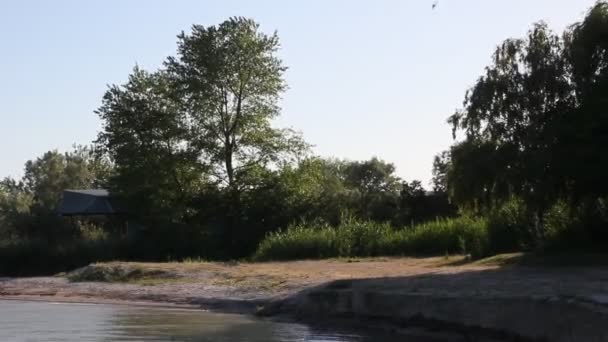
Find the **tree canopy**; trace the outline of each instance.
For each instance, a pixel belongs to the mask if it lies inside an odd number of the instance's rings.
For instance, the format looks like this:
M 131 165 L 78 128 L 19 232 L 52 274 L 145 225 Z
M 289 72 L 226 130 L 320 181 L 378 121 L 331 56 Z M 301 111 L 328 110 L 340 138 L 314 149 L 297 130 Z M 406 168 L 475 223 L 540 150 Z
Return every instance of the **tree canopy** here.
M 279 44 L 278 35 L 267 35 L 260 31 L 258 23 L 246 18 L 232 18 L 216 26 L 193 26 L 191 34 L 181 33 L 178 37 L 178 55 L 168 58 L 163 69 L 151 73 L 135 68 L 127 83 L 121 86 L 110 86 L 97 113 L 105 124 L 98 140 L 116 164 L 116 172 L 112 182 L 114 191 L 129 198 L 129 202 L 137 204 L 136 211 L 151 217 L 169 217 L 173 220 L 186 220 L 193 215 L 192 203 L 202 190 L 208 186 L 226 187 L 239 198 L 241 191 L 261 186 L 261 173 L 268 173 L 272 167 L 281 167 L 306 151 L 307 146 L 296 132 L 288 129 L 277 129 L 272 126 L 272 120 L 279 115 L 278 98 L 286 87 L 283 78 L 284 66 L 276 54 Z
M 608 169 L 607 157 L 601 151 L 608 149 L 608 117 L 606 113 L 607 58 L 608 4 L 598 1 L 583 22 L 571 26 L 562 36 L 553 32 L 542 22 L 534 25 L 525 39 L 508 39 L 496 48 L 492 63 L 465 96 L 464 107 L 449 118 L 455 133 L 464 132 L 465 139 L 452 148 L 448 182 L 452 197 L 459 203 L 472 203 L 489 206 L 505 201 L 515 196 L 523 199 L 526 205 L 536 216 L 541 226 L 544 215 L 550 207 L 562 199 L 578 202 L 607 195 L 606 178 L 602 176 Z M 538 237 L 543 235 L 542 226 Z
M 272 164 L 280 164 L 305 150 L 306 145 L 293 130 L 273 128 L 271 121 L 279 115 L 278 99 L 286 87 L 283 75 L 286 68 L 278 57 L 279 39 L 277 34 L 267 35 L 260 31 L 258 24 L 249 18 L 232 18 L 216 26 L 207 27 L 194 25 L 190 34 L 181 33 L 178 37 L 178 56 L 169 58 L 165 64 L 194 134 L 192 144 L 200 147 L 201 157 L 210 167 L 212 174 L 218 181 L 236 191 L 251 185 L 249 175 Z

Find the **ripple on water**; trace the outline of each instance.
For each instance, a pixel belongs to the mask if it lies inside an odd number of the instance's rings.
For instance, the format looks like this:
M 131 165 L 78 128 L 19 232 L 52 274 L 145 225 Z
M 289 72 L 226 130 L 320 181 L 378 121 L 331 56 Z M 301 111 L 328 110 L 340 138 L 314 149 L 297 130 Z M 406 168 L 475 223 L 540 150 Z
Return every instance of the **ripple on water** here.
M 113 305 L 57 304 L 42 302 L 0 301 L 0 341 L 7 342 L 54 341 L 94 342 L 135 341 L 230 342 L 354 342 L 391 341 L 387 336 L 382 336 L 330 331 L 320 331 L 301 324 L 273 322 L 248 316 L 212 313 L 189 310 L 174 310 L 144 307 L 117 306 Z M 396 338 L 392 341 L 404 341 Z

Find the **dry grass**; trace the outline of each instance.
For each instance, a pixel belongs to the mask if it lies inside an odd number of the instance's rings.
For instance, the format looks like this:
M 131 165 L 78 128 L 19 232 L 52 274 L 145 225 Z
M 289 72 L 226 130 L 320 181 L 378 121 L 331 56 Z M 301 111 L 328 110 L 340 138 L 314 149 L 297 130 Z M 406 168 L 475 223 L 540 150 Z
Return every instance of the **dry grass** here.
M 100 263 L 89 266 L 84 274 L 81 270 L 66 275 L 73 281 L 90 281 L 124 283 L 151 286 L 178 284 L 193 284 L 248 292 L 281 293 L 295 289 L 324 283 L 335 280 L 385 278 L 403 277 L 437 273 L 452 274 L 470 271 L 488 270 L 516 266 L 588 266 L 591 259 L 595 260 L 595 265 L 608 265 L 606 256 L 582 256 L 574 260 L 570 257 L 566 264 L 561 256 L 542 257 L 521 253 L 509 253 L 473 261 L 463 256 L 449 256 L 425 258 L 408 258 L 388 257 L 366 258 L 342 258 L 323 260 L 303 260 L 299 261 L 254 263 L 244 262 L 212 262 L 198 261 L 161 263 L 119 262 Z
M 119 262 L 94 264 L 90 268 L 111 269 L 110 276 L 83 280 L 90 283 L 66 282 L 63 277 L 29 278 L 7 279 L 0 284 L 0 296 L 42 296 L 96 298 L 117 300 L 168 302 L 182 304 L 187 303 L 216 305 L 221 299 L 246 301 L 280 298 L 296 294 L 305 289 L 325 284 L 357 284 L 373 290 L 444 295 L 491 296 L 557 296 L 568 295 L 575 296 L 605 294 L 608 268 L 585 265 L 574 266 L 557 262 L 564 257 L 544 258 L 523 254 L 506 254 L 472 262 L 462 256 L 450 256 L 427 258 L 353 258 L 322 260 L 307 260 L 288 262 L 242 263 L 237 262 L 225 263 L 215 262 L 157 263 Z M 586 257 L 570 259 L 571 262 L 589 262 Z M 594 256 L 595 260 L 606 260 L 606 256 Z M 348 282 L 355 279 L 363 279 L 359 282 Z M 551 265 L 554 267 L 534 266 L 539 265 Z
M 377 278 L 403 276 L 427 273 L 433 269 L 459 268 L 483 269 L 497 267 L 492 264 L 471 263 L 458 266 L 454 266 L 462 263 L 466 259 L 460 255 L 429 258 L 344 258 L 324 260 L 311 260 L 284 262 L 249 263 L 233 262 L 178 262 L 160 263 L 120 262 L 98 263 L 88 267 L 97 270 L 114 270 L 112 273 L 127 276 L 97 276 L 98 272 L 91 272 L 95 277 L 76 280 L 83 281 L 100 281 L 129 283 L 150 286 L 183 283 L 198 283 L 221 287 L 248 290 L 256 290 L 268 292 L 278 292 L 307 285 L 314 285 L 334 280 L 347 279 Z

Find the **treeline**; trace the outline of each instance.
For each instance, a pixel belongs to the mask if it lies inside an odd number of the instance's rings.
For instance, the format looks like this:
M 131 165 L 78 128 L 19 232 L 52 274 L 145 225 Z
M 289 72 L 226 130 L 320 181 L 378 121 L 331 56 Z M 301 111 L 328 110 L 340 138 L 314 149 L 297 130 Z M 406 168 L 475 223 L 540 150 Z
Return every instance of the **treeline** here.
M 497 47 L 490 64 L 472 88 L 466 92 L 463 108 L 449 117 L 448 122 L 453 128 L 454 146 L 436 156 L 433 165 L 435 190 L 447 193 L 452 204 L 458 207 L 459 220 L 439 220 L 431 224 L 410 227 L 402 231 L 372 230 L 373 241 L 367 247 L 375 246 L 376 241 L 385 241 L 384 247 L 371 254 L 403 254 L 438 253 L 437 246 L 441 246 L 446 253 L 455 251 L 462 242 L 461 252 L 482 256 L 502 252 L 524 250 L 542 252 L 606 252 L 608 248 L 608 130 L 608 3 L 599 0 L 589 11 L 583 20 L 570 26 L 561 34 L 551 31 L 545 23 L 536 23 L 524 38 L 506 40 Z M 316 254 L 304 252 L 315 248 L 301 242 L 313 241 L 314 232 L 327 235 L 325 229 L 312 226 L 305 232 L 298 225 L 282 233 L 272 235 L 261 244 L 257 254 L 261 259 L 304 254 L 312 257 Z M 353 256 L 339 247 L 346 241 L 357 241 L 357 236 L 371 232 L 363 224 L 340 225 L 330 255 Z M 417 235 L 432 236 L 437 242 L 435 246 L 421 243 Z M 480 228 L 473 230 L 462 229 L 458 221 L 474 217 L 469 225 Z M 394 250 L 395 241 L 402 247 Z M 470 235 L 470 230 L 481 234 Z
M 0 185 L 0 273 L 21 272 L 39 257 L 47 261 L 41 269 L 48 272 L 95 260 L 110 259 L 166 260 L 193 257 L 224 259 L 254 256 L 259 259 L 339 256 L 468 253 L 478 256 L 512 250 L 562 250 L 603 251 L 608 241 L 608 184 L 606 180 L 608 136 L 608 4 L 599 1 L 583 20 L 557 35 L 543 23 L 535 24 L 524 39 L 508 39 L 497 47 L 491 63 L 473 87 L 467 91 L 463 108 L 449 118 L 456 142 L 452 148 L 434 157 L 432 191 L 426 191 L 418 181 L 407 182 L 396 177 L 394 165 L 375 158 L 363 162 L 316 158 L 298 131 L 273 127 L 272 122 L 280 113 L 278 101 L 286 86 L 283 75 L 287 68 L 277 56 L 278 34 L 266 35 L 252 19 L 232 18 L 214 27 L 193 26 L 191 32 L 178 35 L 177 54 L 167 59 L 159 70 L 150 72 L 135 68 L 125 84 L 110 86 L 96 112 L 103 124 L 94 146 L 63 154 L 54 151 L 26 164 L 23 180 L 5 179 Z M 120 221 L 100 218 L 66 221 L 54 214 L 63 188 L 107 188 L 126 205 L 136 233 L 125 236 L 120 234 Z
M 573 24 L 561 34 L 553 32 L 543 23 L 535 24 L 524 39 L 507 39 L 498 46 L 493 56 L 493 62 L 466 95 L 463 109 L 448 118 L 456 136 L 461 135 L 463 140 L 454 145 L 444 158 L 446 186 L 452 200 L 461 207 L 482 214 L 509 205 L 520 211 L 517 231 L 504 233 L 513 243 L 541 250 L 549 248 L 590 250 L 590 248 L 605 251 L 608 243 L 608 153 L 608 26 L 608 4 L 600 0 L 588 13 L 582 22 Z
M 230 216 L 235 195 L 223 188 L 209 184 L 184 202 L 186 215 L 177 219 L 128 200 L 128 208 L 142 208 L 142 211 L 132 211 L 128 218 L 61 218 L 56 212 L 63 189 L 108 187 L 116 175 L 116 167 L 92 148 L 79 147 L 73 151 L 63 154 L 53 150 L 26 164 L 24 177 L 18 181 L 6 179 L 0 183 L 0 206 L 1 268 L 4 273 L 54 272 L 95 261 L 117 259 L 152 260 L 178 260 L 186 258 L 224 259 L 248 257 L 253 254 L 261 240 L 269 233 L 284 229 L 294 222 L 332 227 L 355 218 L 397 227 L 434 218 L 455 215 L 456 209 L 448 203 L 446 193 L 429 193 L 422 188 L 419 181 L 405 182 L 394 176 L 394 166 L 375 158 L 361 162 L 322 159 L 311 157 L 275 170 L 268 170 L 259 180 L 259 185 L 243 191 L 238 198 L 238 217 Z M 128 220 L 132 231 L 128 236 L 124 235 L 124 220 Z

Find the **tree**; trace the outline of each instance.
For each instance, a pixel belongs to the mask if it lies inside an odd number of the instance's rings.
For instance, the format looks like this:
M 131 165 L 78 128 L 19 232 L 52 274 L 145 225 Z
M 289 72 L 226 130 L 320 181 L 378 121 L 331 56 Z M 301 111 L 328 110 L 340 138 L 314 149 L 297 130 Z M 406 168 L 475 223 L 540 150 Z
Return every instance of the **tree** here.
M 105 184 L 111 168 L 107 160 L 98 157 L 90 147 L 76 146 L 72 152 L 60 153 L 56 150 L 47 152 L 35 160 L 26 161 L 25 172 L 20 190 L 33 195 L 33 207 L 47 211 L 53 211 L 59 204 L 62 192 L 66 189 L 89 188 L 96 188 Z
M 575 107 L 561 118 L 555 152 L 560 177 L 564 180 L 569 189 L 565 197 L 573 208 L 574 213 L 592 244 L 596 244 L 603 248 L 608 240 L 608 206 L 608 181 L 606 177 L 608 170 L 608 110 L 608 48 L 608 3 L 601 1 L 594 6 L 583 21 L 572 26 L 565 36 L 565 53 L 571 76 L 572 93 L 575 98 Z
M 555 123 L 560 116 L 569 111 L 573 104 L 566 65 L 563 59 L 563 41 L 543 23 L 535 25 L 529 32 L 527 39 L 509 39 L 498 47 L 494 55 L 494 62 L 466 95 L 464 109 L 451 116 L 449 120 L 455 131 L 462 130 L 466 135 L 466 142 L 452 150 L 454 175 L 458 174 L 458 181 L 452 183 L 455 188 L 452 193 L 471 194 L 471 197 L 459 196 L 459 201 L 472 202 L 504 201 L 514 195 L 521 197 L 536 215 L 539 222 L 538 238 L 542 240 L 542 219 L 545 212 L 564 190 L 556 176 L 553 152 L 554 143 Z M 467 168 L 474 168 L 473 172 L 458 172 Z M 474 182 L 478 186 L 468 189 Z
M 258 24 L 249 19 L 232 18 L 216 26 L 206 27 L 194 24 L 191 34 L 181 33 L 178 37 L 178 51 L 176 56 L 168 58 L 161 70 L 151 73 L 135 68 L 127 83 L 109 88 L 97 113 L 105 124 L 97 139 L 116 166 L 110 189 L 126 198 L 130 210 L 149 223 L 163 222 L 186 223 L 200 225 L 211 223 L 222 228 L 223 239 L 228 250 L 239 250 L 236 231 L 245 225 L 250 211 L 243 202 L 248 192 L 258 192 L 268 187 L 275 171 L 294 161 L 305 153 L 308 147 L 297 133 L 287 129 L 276 129 L 271 122 L 281 113 L 277 101 L 286 87 L 283 77 L 285 67 L 276 55 L 279 43 L 277 34 L 267 35 L 261 32 Z M 210 202 L 215 209 L 201 208 L 200 204 Z
M 255 185 L 255 178 L 249 175 L 270 165 L 283 162 L 294 153 L 302 152 L 307 147 L 293 131 L 273 128 L 270 121 L 279 115 L 278 99 L 286 87 L 282 74 L 286 69 L 276 54 L 279 47 L 279 40 L 276 32 L 270 36 L 260 32 L 259 25 L 249 18 L 232 18 L 216 26 L 206 27 L 194 24 L 191 34 L 181 33 L 178 37 L 178 56 L 169 58 L 165 64 L 178 96 L 182 100 L 192 124 L 195 145 L 199 146 L 203 160 L 208 161 L 215 178 L 234 193 Z
M 185 114 L 178 100 L 174 98 L 167 75 L 163 72 L 149 73 L 136 67 L 130 76 L 128 82 L 121 86 L 112 85 L 103 97 L 102 105 L 96 112 L 102 120 L 103 126 L 97 141 L 115 164 L 115 173 L 110 182 L 111 191 L 126 198 L 130 211 L 137 214 L 141 217 L 156 221 L 182 221 L 190 214 L 189 202 L 200 188 L 205 176 L 205 165 L 199 161 L 200 148 L 193 143 L 193 134 Z
M 585 20 L 572 26 L 571 30 L 565 34 L 565 55 L 571 74 L 571 84 L 576 106 L 562 117 L 558 130 L 559 138 L 556 151 L 562 176 L 572 185 L 570 192 L 574 201 L 600 197 L 608 194 L 608 181 L 605 176 L 608 169 L 608 157 L 605 152 L 608 147 L 608 113 L 606 109 L 608 105 L 608 36 L 608 2 L 598 2 L 589 12 Z
M 0 240 L 10 240 L 19 235 L 18 227 L 19 223 L 24 217 L 30 215 L 30 211 L 33 203 L 33 195 L 25 191 L 23 182 L 12 179 L 7 177 L 0 182 Z
M 424 212 L 427 208 L 426 197 L 426 192 L 422 186 L 422 182 L 415 180 L 410 182 L 404 181 L 402 184 L 402 188 L 400 192 L 399 203 L 399 221 L 403 224 L 411 224 L 418 221 L 423 221 L 427 218 Z
M 452 197 L 460 204 L 472 203 L 491 206 L 516 198 L 521 199 L 529 211 L 536 219 L 536 240 L 541 246 L 544 239 L 544 221 L 547 211 L 563 199 L 567 199 L 573 208 L 590 203 L 597 209 L 603 206 L 601 198 L 608 195 L 608 184 L 605 175 L 608 170 L 608 158 L 604 152 L 608 146 L 608 117 L 606 113 L 608 80 L 608 4 L 602 1 L 597 3 L 582 22 L 571 26 L 561 37 L 550 31 L 544 23 L 537 24 L 530 30 L 527 39 L 509 39 L 497 48 L 492 64 L 465 97 L 464 109 L 451 116 L 449 120 L 455 132 L 463 131 L 466 139 L 451 149 L 451 164 L 448 174 L 448 189 Z
M 447 177 L 450 164 L 450 151 L 443 151 L 435 156 L 433 160 L 433 165 L 432 172 L 433 176 L 431 181 L 434 192 L 441 193 L 447 193 Z
M 89 188 L 97 188 L 105 185 L 109 174 L 112 170 L 111 164 L 105 159 L 96 154 L 93 147 L 75 146 L 73 151 L 61 153 L 55 150 L 46 152 L 40 157 L 26 162 L 24 176 L 19 180 L 6 178 L 0 182 L 0 229 L 5 233 L 0 235 L 10 235 L 14 237 L 26 236 L 31 237 L 44 237 L 48 240 L 60 234 L 63 224 L 57 216 L 55 211 L 60 202 L 62 193 L 66 189 Z M 63 233 L 70 233 L 68 229 Z
M 380 221 L 390 221 L 395 215 L 397 208 L 397 200 L 399 192 L 399 178 L 394 175 L 396 166 L 374 157 L 369 160 L 360 162 L 347 162 L 343 167 L 343 174 L 345 186 L 356 191 L 358 195 L 359 208 L 357 208 L 357 212 L 362 218 Z
M 396 191 L 400 180 L 394 175 L 395 167 L 392 163 L 388 163 L 375 157 L 374 157 L 367 161 L 358 162 L 358 161 L 347 163 L 344 169 L 345 181 L 348 186 L 358 189 L 364 194 L 386 191 Z

